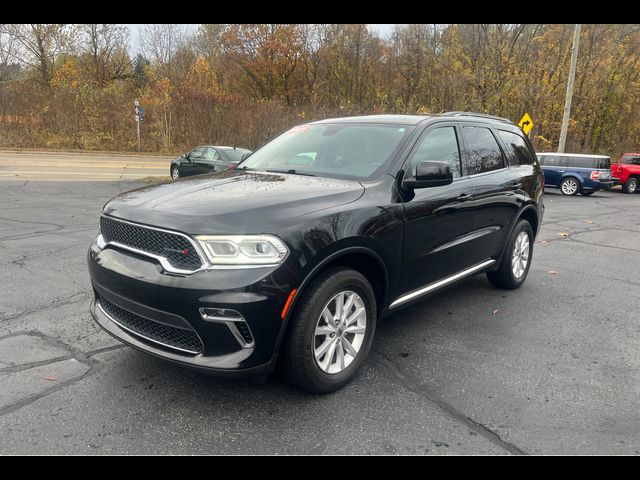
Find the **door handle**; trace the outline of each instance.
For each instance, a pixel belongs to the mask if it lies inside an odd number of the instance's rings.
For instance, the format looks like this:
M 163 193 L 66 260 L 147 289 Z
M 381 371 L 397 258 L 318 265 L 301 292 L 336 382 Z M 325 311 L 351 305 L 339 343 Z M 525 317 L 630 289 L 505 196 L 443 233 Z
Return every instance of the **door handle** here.
M 511 185 L 511 189 L 513 190 L 517 190 L 521 189 L 523 183 L 519 182 Z
M 472 198 L 472 194 L 468 193 L 462 193 L 458 196 L 458 200 L 460 201 L 464 201 L 468 200 Z

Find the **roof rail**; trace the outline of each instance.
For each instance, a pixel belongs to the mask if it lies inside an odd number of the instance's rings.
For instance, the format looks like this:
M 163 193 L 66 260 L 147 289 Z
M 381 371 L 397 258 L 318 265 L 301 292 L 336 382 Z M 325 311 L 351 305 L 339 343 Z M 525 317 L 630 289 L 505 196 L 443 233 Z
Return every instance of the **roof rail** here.
M 446 112 L 440 115 L 447 116 L 470 116 L 475 117 L 486 118 L 513 124 L 514 122 L 506 118 L 487 114 L 472 112 L 454 111 Z

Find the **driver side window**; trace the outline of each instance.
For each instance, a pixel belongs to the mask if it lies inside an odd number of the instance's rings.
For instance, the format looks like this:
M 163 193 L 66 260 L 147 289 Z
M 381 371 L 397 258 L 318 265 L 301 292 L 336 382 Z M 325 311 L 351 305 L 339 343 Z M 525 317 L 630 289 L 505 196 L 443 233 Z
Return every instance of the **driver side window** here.
M 423 136 L 411 159 L 410 170 L 409 176 L 415 177 L 417 164 L 421 162 L 426 161 L 435 161 L 448 163 L 451 172 L 454 178 L 461 177 L 461 170 L 460 155 L 457 137 L 455 127 L 451 126 L 434 128 Z
M 196 148 L 190 152 L 189 157 L 190 160 L 198 160 L 202 158 L 204 149 L 202 148 Z

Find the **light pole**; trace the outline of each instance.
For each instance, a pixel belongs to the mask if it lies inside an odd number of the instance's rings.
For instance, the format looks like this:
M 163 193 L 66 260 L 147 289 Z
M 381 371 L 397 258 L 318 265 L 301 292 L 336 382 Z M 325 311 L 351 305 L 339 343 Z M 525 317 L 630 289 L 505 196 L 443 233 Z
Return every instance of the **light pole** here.
M 570 116 L 573 91 L 577 59 L 580 35 L 581 25 L 576 23 L 574 34 L 573 44 L 571 54 L 571 61 L 566 93 L 565 104 L 558 148 L 558 153 L 564 153 L 569 120 Z

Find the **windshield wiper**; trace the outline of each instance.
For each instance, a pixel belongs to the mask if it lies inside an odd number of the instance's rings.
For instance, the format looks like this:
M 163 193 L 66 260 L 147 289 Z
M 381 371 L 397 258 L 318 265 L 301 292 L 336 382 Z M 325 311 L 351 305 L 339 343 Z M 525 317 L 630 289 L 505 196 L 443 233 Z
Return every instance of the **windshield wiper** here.
M 244 166 L 241 167 L 235 166 L 234 169 L 235 170 L 251 171 L 255 171 L 256 169 Z
M 266 172 L 273 173 L 283 173 L 299 175 L 308 176 L 317 176 L 314 174 L 301 172 L 297 171 L 294 169 L 291 169 L 287 170 L 266 170 Z

